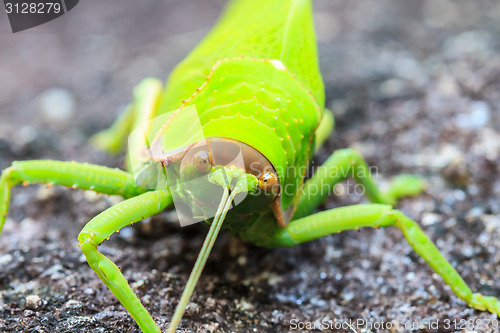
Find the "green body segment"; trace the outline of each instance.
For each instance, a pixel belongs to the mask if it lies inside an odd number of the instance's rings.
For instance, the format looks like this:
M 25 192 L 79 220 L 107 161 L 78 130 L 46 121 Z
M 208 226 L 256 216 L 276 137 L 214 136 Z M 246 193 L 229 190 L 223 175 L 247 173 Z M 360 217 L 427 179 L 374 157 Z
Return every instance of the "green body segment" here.
M 212 31 L 173 72 L 168 80 L 167 87 L 159 102 L 160 113 L 170 111 L 189 105 L 196 105 L 204 135 L 208 137 L 216 136 L 238 140 L 255 148 L 271 161 L 278 173 L 282 187 L 282 208 L 286 211 L 296 200 L 310 159 L 314 151 L 314 134 L 322 116 L 324 100 L 323 86 L 318 65 L 311 5 L 310 1 L 299 0 L 245 1 L 232 2 L 219 22 Z
M 197 47 L 181 62 L 171 74 L 162 105 L 166 110 L 172 110 L 178 107 L 182 101 L 188 97 L 205 82 L 212 68 L 219 60 L 231 57 L 241 57 L 263 59 L 276 59 L 281 61 L 291 73 L 295 75 L 298 81 L 304 85 L 305 90 L 310 90 L 320 106 L 324 104 L 324 89 L 319 69 L 311 1 L 307 0 L 232 0 L 225 12 L 216 25 Z M 265 81 L 273 77 L 271 72 L 270 76 L 261 78 Z

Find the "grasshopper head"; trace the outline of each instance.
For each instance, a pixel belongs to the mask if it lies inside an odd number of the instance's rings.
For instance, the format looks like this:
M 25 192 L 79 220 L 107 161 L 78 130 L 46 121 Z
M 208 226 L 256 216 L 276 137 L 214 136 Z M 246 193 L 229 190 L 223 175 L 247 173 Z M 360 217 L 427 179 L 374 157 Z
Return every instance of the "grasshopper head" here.
M 186 148 L 182 154 L 177 153 L 175 162 L 171 156 L 165 156 L 158 162 L 165 167 L 169 188 L 173 193 L 177 211 L 185 217 L 190 214 L 195 221 L 213 217 L 222 197 L 224 187 L 228 187 L 229 191 L 238 191 L 234 196 L 232 214 L 247 215 L 266 207 L 279 195 L 280 186 L 277 174 L 272 165 L 262 154 L 252 147 L 239 141 L 223 138 L 206 138 Z
M 237 140 L 225 137 L 205 136 L 196 107 L 192 106 L 163 114 L 150 120 L 133 131 L 129 137 L 129 164 L 139 186 L 149 189 L 170 189 L 181 224 L 188 224 L 209 219 L 214 217 L 225 187 L 231 192 L 238 192 L 233 195 L 231 212 L 240 215 L 248 215 L 258 211 L 267 206 L 280 196 L 281 189 L 278 174 L 273 165 L 260 151 L 249 145 Z

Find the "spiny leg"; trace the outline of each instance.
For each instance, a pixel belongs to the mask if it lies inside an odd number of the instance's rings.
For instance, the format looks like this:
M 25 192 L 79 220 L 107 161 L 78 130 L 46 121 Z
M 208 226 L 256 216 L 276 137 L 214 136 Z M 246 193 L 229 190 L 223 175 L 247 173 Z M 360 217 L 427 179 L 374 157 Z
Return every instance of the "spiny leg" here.
M 146 333 L 161 331 L 148 312 L 134 293 L 118 267 L 109 259 L 98 251 L 98 247 L 103 241 L 122 228 L 150 216 L 157 214 L 167 207 L 171 202 L 172 198 L 169 190 L 157 190 L 141 194 L 141 195 L 128 199 L 113 206 L 101 213 L 85 225 L 78 237 L 79 246 L 86 257 L 89 265 L 96 273 L 104 283 L 108 287 L 124 306 L 138 324 L 142 331 Z
M 423 180 L 416 176 L 410 175 L 401 175 L 392 180 L 389 192 L 383 193 L 379 190 L 372 177 L 372 172 L 362 157 L 355 151 L 351 149 L 342 149 L 333 153 L 323 165 L 318 168 L 312 178 L 307 181 L 302 189 L 298 205 L 293 217 L 295 219 L 309 215 L 323 202 L 328 195 L 332 194 L 333 189 L 336 184 L 350 176 L 358 183 L 362 185 L 366 196 L 373 203 L 395 204 L 400 197 L 406 196 L 417 195 L 423 190 L 424 186 Z
M 139 187 L 131 174 L 119 169 L 110 168 L 102 166 L 83 163 L 47 160 L 33 160 L 31 161 L 19 161 L 13 162 L 12 166 L 3 171 L 0 178 L 0 233 L 5 222 L 8 211 L 11 191 L 12 187 L 18 184 L 28 185 L 34 183 L 48 184 L 49 186 L 58 185 L 87 190 L 92 190 L 101 193 L 115 195 L 120 195 L 126 198 L 133 197 L 145 192 L 146 189 Z
M 398 210 L 393 209 L 390 205 L 374 204 L 366 204 L 343 207 L 321 212 L 290 222 L 288 226 L 276 235 L 274 243 L 270 246 L 291 246 L 345 230 L 367 227 L 380 227 L 395 226 L 400 228 L 411 246 L 443 279 L 452 289 L 458 297 L 466 301 L 469 306 L 482 311 L 486 310 L 500 316 L 500 302 L 496 297 L 484 296 L 479 293 L 473 293 L 459 274 L 443 256 L 434 244 L 421 229 L 417 223 L 406 216 Z

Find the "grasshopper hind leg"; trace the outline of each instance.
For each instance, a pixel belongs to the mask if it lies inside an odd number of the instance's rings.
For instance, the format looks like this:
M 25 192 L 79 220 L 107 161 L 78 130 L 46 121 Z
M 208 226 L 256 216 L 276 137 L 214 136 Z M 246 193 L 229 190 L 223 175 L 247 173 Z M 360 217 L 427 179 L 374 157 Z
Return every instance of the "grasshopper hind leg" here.
M 288 226 L 276 234 L 270 247 L 285 246 L 291 246 L 319 238 L 329 234 L 365 227 L 385 227 L 394 226 L 400 229 L 410 245 L 451 288 L 456 295 L 463 300 L 471 307 L 481 311 L 488 311 L 500 317 L 500 301 L 495 297 L 483 295 L 479 293 L 473 293 L 464 280 L 422 230 L 416 222 L 404 215 L 401 211 L 394 209 L 390 205 L 376 204 L 360 204 L 328 210 L 311 215 L 290 222 Z
M 154 118 L 157 114 L 159 110 L 157 106 L 163 87 L 161 82 L 154 78 L 146 78 L 139 83 L 134 89 L 133 100 L 126 109 L 110 127 L 96 134 L 91 138 L 91 142 L 96 148 L 113 154 L 117 154 L 121 153 L 126 143 L 127 138 L 133 129 L 143 124 L 150 119 Z
M 95 134 L 90 140 L 92 145 L 96 148 L 111 154 L 118 154 L 122 152 L 126 139 L 130 132 L 133 121 L 135 109 L 130 104 L 127 107 L 113 123 L 110 127 Z
M 315 152 L 317 152 L 333 131 L 335 122 L 334 117 L 332 111 L 328 109 L 324 109 L 322 118 L 320 123 L 315 133 Z
M 373 179 L 377 176 L 377 169 L 370 168 L 364 160 L 362 156 L 352 149 L 348 148 L 335 151 L 305 184 L 302 190 L 296 210 L 293 217 L 295 219 L 309 215 L 326 199 L 326 197 L 334 192 L 334 186 L 346 178 L 350 177 L 356 181 L 361 187 L 365 196 L 373 203 L 380 203 L 394 205 L 401 197 L 417 195 L 421 193 L 426 185 L 420 177 L 412 175 L 401 175 L 393 179 L 387 192 L 382 192 Z

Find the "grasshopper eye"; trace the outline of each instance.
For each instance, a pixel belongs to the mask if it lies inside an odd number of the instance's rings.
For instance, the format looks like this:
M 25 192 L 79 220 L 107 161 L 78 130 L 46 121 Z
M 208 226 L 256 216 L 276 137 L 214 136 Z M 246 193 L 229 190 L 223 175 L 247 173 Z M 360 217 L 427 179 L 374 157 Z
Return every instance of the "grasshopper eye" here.
M 200 151 L 193 155 L 193 163 L 197 170 L 201 172 L 207 172 L 211 170 L 212 166 L 212 157 L 210 153 L 211 152 L 204 151 Z
M 267 191 L 272 190 L 274 186 L 278 184 L 278 178 L 276 174 L 270 172 L 266 172 L 259 177 L 258 185 L 262 190 Z

